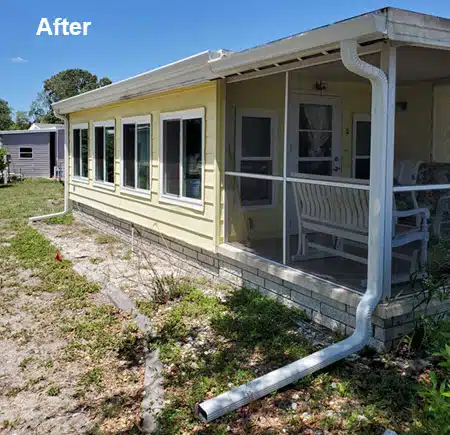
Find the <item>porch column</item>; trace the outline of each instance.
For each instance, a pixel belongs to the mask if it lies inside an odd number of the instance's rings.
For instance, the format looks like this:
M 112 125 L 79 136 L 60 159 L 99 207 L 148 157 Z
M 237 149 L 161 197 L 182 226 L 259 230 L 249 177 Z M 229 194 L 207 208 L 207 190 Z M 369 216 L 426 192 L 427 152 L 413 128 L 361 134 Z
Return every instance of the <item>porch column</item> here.
M 287 183 L 286 179 L 287 175 L 287 160 L 288 138 L 288 123 L 289 93 L 289 72 L 285 72 L 285 84 L 284 119 L 284 127 L 283 150 L 283 187 L 282 185 L 283 193 L 283 246 L 283 264 L 286 265 L 287 261 L 289 245 L 287 238 Z
M 385 210 L 385 227 L 384 250 L 383 294 L 383 299 L 390 298 L 391 294 L 392 266 L 392 231 L 394 223 L 393 220 L 393 186 L 394 164 L 395 136 L 395 116 L 396 94 L 396 47 L 392 46 L 392 42 L 388 41 L 383 48 L 381 55 L 381 68 L 386 74 L 388 81 L 388 102 L 386 115 L 387 117 L 387 144 L 385 168 L 385 176 L 386 184 L 385 201 L 386 205 Z

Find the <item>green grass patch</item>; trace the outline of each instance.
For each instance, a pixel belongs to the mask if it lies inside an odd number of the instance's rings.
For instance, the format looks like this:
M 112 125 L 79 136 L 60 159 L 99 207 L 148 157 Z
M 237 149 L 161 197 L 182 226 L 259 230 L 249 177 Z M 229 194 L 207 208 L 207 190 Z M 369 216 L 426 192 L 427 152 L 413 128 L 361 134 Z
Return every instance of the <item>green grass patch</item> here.
M 117 237 L 105 234 L 103 234 L 96 237 L 95 242 L 100 245 L 107 244 L 111 244 L 118 243 L 119 241 L 119 239 Z
M 0 208 L 0 219 L 10 219 L 27 218 L 32 216 L 43 215 L 55 212 L 62 211 L 63 205 L 57 207 L 49 202 L 49 200 L 55 200 L 60 201 L 63 196 L 64 186 L 60 183 L 44 179 L 27 179 L 22 182 L 15 184 L 10 187 L 2 189 L 0 194 L 2 205 Z
M 53 217 L 44 221 L 45 223 L 49 224 L 68 225 L 72 225 L 75 220 L 74 216 L 70 213 L 66 213 L 66 214 L 59 216 Z

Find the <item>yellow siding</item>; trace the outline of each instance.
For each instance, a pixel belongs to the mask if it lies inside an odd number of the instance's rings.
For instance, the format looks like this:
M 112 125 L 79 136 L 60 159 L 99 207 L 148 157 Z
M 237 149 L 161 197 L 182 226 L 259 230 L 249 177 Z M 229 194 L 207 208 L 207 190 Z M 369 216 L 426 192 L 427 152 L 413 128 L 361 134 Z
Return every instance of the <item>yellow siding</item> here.
M 71 158 L 69 159 L 70 191 L 70 199 L 93 207 L 118 217 L 154 230 L 196 246 L 211 250 L 215 250 L 216 226 L 216 197 L 215 193 L 217 165 L 216 160 L 216 147 L 217 133 L 216 129 L 217 95 L 217 82 L 208 83 L 151 96 L 138 98 L 92 109 L 75 112 L 70 115 L 70 124 L 89 123 L 89 185 L 82 184 L 72 180 L 72 169 Z M 160 200 L 160 173 L 159 169 L 160 151 L 160 113 L 170 112 L 203 107 L 205 111 L 205 124 L 204 205 L 202 210 L 196 210 L 188 206 L 168 204 Z M 120 191 L 121 175 L 121 118 L 142 115 L 152 115 L 151 146 L 151 192 L 145 199 Z M 93 122 L 104 120 L 115 120 L 116 129 L 115 164 L 115 191 L 110 191 L 95 186 L 93 182 L 93 130 Z

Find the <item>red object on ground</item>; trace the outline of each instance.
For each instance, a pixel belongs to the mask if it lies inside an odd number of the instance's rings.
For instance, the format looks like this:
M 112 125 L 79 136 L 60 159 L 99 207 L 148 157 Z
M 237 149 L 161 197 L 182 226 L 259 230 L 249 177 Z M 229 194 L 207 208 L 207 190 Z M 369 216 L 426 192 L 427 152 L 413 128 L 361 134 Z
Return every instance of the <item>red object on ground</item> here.
M 57 252 L 55 257 L 57 261 L 62 262 L 63 260 L 61 255 L 59 251 Z

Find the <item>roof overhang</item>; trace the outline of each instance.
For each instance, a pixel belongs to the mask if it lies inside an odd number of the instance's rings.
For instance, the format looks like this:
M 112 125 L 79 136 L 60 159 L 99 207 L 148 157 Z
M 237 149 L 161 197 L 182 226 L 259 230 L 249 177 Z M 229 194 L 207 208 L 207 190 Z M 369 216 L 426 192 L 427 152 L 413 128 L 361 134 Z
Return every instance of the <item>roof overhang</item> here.
M 52 106 L 55 111 L 60 114 L 65 114 L 80 110 L 94 107 L 147 94 L 151 94 L 178 87 L 196 84 L 207 81 L 213 78 L 213 74 L 208 65 L 209 60 L 219 57 L 224 56 L 226 52 L 222 51 L 206 51 L 149 71 L 95 90 L 91 91 L 54 103 Z
M 348 39 L 356 40 L 360 45 L 363 54 L 381 50 L 381 41 L 389 39 L 403 43 L 428 47 L 450 49 L 450 20 L 423 14 L 390 8 L 386 8 L 343 21 L 292 36 L 236 53 L 221 50 L 204 52 L 130 78 L 59 102 L 51 105 L 57 114 L 65 114 L 128 99 L 200 83 L 220 78 L 227 78 L 231 76 L 256 77 L 266 68 L 270 68 L 271 72 L 299 68 L 313 65 L 317 57 L 326 56 L 329 61 L 339 60 L 339 49 L 340 41 Z
M 8 134 L 6 135 L 15 134 L 29 134 L 50 133 L 54 132 L 53 133 L 57 132 L 61 130 L 61 128 L 48 128 L 50 129 L 30 130 L 8 130 L 0 131 L 0 135 L 3 135 Z

